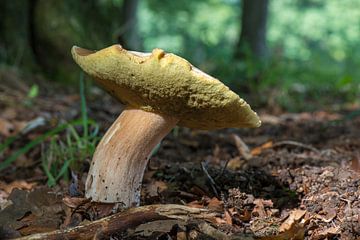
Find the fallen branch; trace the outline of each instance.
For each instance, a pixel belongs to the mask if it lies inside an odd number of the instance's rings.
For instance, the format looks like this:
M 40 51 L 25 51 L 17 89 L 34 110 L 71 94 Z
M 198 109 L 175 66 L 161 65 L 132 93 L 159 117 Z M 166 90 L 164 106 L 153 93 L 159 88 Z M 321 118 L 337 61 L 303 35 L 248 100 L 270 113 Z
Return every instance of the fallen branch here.
M 201 166 L 203 171 L 207 177 L 209 181 L 211 187 L 213 191 L 217 198 L 218 197 L 219 199 L 219 194 L 218 194 L 216 182 L 214 180 L 210 175 L 207 170 L 204 162 L 201 162 Z
M 169 204 L 167 205 L 151 205 L 128 209 L 128 210 L 94 221 L 90 223 L 62 230 L 58 230 L 50 232 L 35 234 L 18 238 L 17 240 L 40 240 L 47 239 L 45 240 L 68 239 L 103 239 L 113 234 L 122 232 L 128 229 L 133 228 L 145 223 L 159 220 L 178 219 L 186 222 L 195 219 L 200 219 L 210 221 L 214 221 L 214 217 L 218 214 L 205 209 L 195 208 L 173 204 Z
M 314 147 L 313 147 L 309 145 L 294 141 L 288 140 L 284 140 L 286 141 L 280 141 L 272 145 L 272 148 L 280 147 L 281 146 L 286 145 L 298 147 L 309 150 L 315 152 L 320 152 L 319 150 Z
M 253 157 L 249 148 L 246 144 L 238 135 L 234 134 L 231 135 L 239 152 L 241 156 L 243 156 L 246 161 L 250 160 Z

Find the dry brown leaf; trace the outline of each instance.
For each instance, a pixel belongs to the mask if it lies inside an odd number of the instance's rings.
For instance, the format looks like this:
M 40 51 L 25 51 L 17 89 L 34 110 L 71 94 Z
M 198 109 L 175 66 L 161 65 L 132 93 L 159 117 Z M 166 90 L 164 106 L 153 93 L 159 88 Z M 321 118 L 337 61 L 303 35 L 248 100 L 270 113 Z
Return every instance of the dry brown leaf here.
M 240 220 L 245 222 L 249 222 L 251 219 L 251 212 L 246 209 L 244 209 L 243 214 L 240 216 L 239 217 Z
M 7 199 L 9 195 L 8 193 L 2 190 L 0 190 L 0 211 L 4 209 L 10 205 L 13 203 L 11 201 Z
M 261 154 L 263 150 L 271 148 L 273 145 L 273 141 L 269 141 L 265 143 L 258 147 L 256 147 L 251 150 L 251 154 L 254 156 L 259 155 Z
M 326 214 L 324 215 L 316 214 L 315 217 L 322 220 L 323 221 L 327 223 L 332 221 L 337 215 L 337 213 L 336 209 L 332 208 L 325 208 L 322 212 Z
M 176 238 L 178 240 L 187 240 L 186 232 L 182 231 L 181 231 L 177 233 Z
M 30 190 L 34 187 L 35 187 L 37 183 L 33 182 L 34 183 L 29 183 L 24 180 L 16 180 L 8 184 L 2 181 L 0 181 L 0 189 L 4 190 L 7 194 L 9 194 L 13 191 L 12 190 L 17 188 L 19 189 Z
M 61 218 L 64 210 L 60 196 L 47 188 L 37 188 L 29 192 L 29 191 L 14 189 L 9 196 L 8 199 L 12 201 L 12 204 L 0 212 L 0 225 L 5 227 L 20 231 L 27 234 L 57 229 L 61 223 Z
M 341 233 L 341 231 L 340 226 L 332 226 L 334 227 L 327 228 L 316 232 L 313 237 L 316 239 L 322 239 L 336 235 Z
M 224 212 L 224 217 L 227 224 L 232 225 L 233 223 L 232 218 L 228 211 L 226 209 Z
M 215 197 L 214 197 L 208 201 L 207 207 L 212 210 L 217 211 L 222 211 L 223 209 L 223 201 L 221 201 Z
M 216 217 L 215 220 L 217 224 L 227 224 L 226 220 L 222 219 L 224 218 Z
M 281 225 L 279 229 L 280 233 L 281 232 L 289 231 L 295 224 L 299 223 L 299 222 L 304 215 L 305 215 L 306 211 L 307 210 L 303 210 L 298 209 L 291 211 L 288 217 Z
M 14 133 L 15 129 L 14 125 L 9 121 L 3 118 L 0 118 L 0 134 L 6 137 L 7 137 Z
M 241 159 L 238 155 L 237 157 L 230 159 L 227 165 L 227 168 L 231 170 L 237 170 L 241 169 L 241 168 L 245 162 L 246 161 L 242 160 Z
M 264 206 L 265 207 L 273 208 L 271 207 L 273 207 L 273 203 L 271 199 L 267 200 L 265 200 L 261 199 L 262 203 Z
M 198 201 L 196 200 L 191 202 L 190 202 L 185 205 L 189 207 L 200 208 L 204 208 L 204 205 Z
M 360 172 L 360 152 L 356 152 L 354 155 L 354 156 L 351 161 L 351 169 L 357 172 Z
M 77 197 L 73 197 L 65 196 L 62 200 L 64 204 L 70 208 L 76 208 L 80 205 L 85 204 L 83 203 L 89 202 L 89 199 Z
M 147 184 L 145 188 L 145 192 L 151 197 L 155 197 L 159 195 L 159 194 L 167 189 L 168 189 L 167 183 L 163 181 L 152 180 L 149 184 Z
M 252 215 L 258 217 L 263 218 L 267 216 L 265 209 L 265 207 L 263 203 L 265 201 L 262 199 L 255 199 L 254 202 L 255 205 L 253 211 L 252 210 Z

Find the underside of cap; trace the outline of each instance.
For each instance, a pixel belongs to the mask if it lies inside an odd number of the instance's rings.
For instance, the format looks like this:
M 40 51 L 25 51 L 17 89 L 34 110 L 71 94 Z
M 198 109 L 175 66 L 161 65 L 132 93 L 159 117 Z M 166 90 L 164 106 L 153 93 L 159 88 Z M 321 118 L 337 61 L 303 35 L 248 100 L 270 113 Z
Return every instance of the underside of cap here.
M 72 47 L 72 54 L 74 59 L 83 70 L 90 75 L 107 91 L 124 104 L 147 111 L 170 115 L 179 119 L 179 126 L 201 129 L 210 129 L 252 127 L 259 127 L 261 122 L 258 116 L 243 99 L 218 80 L 200 71 L 184 59 L 173 54 L 166 53 L 160 49 L 154 49 L 151 54 L 139 53 L 125 50 L 119 45 L 115 45 L 96 52 L 77 47 Z

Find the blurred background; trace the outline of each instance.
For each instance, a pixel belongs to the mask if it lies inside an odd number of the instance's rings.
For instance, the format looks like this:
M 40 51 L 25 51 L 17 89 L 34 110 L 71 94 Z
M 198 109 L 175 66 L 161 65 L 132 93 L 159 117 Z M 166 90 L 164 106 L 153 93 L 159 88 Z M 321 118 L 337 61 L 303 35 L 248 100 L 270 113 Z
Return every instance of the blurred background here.
M 310 111 L 318 109 L 329 109 L 334 110 L 357 107 L 360 102 L 360 1 L 356 0 L 208 0 L 77 0 L 1 0 L 0 5 L 0 85 L 17 76 L 28 85 L 33 85 L 33 75 L 53 84 L 58 84 L 76 90 L 80 71 L 70 56 L 70 47 L 76 45 L 91 49 L 100 49 L 118 42 L 128 49 L 148 52 L 155 48 L 160 48 L 177 54 L 187 59 L 194 65 L 218 78 L 246 99 L 257 108 L 266 108 L 273 112 L 290 111 Z

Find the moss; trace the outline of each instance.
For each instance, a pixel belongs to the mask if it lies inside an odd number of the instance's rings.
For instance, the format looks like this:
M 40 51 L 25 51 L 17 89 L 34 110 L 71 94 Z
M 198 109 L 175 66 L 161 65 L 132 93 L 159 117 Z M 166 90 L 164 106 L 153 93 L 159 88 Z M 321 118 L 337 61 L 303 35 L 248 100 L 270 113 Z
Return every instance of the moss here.
M 166 54 L 162 49 L 154 49 L 151 55 L 143 56 L 122 49 L 120 45 L 114 45 L 100 51 L 92 53 L 79 48 L 73 48 L 72 53 L 75 60 L 85 72 L 94 77 L 101 86 L 111 94 L 125 104 L 148 111 L 174 116 L 178 118 L 180 126 L 202 129 L 216 129 L 230 127 L 260 127 L 260 120 L 256 114 L 245 101 L 218 80 L 202 72 L 194 67 L 184 59 L 172 54 Z

